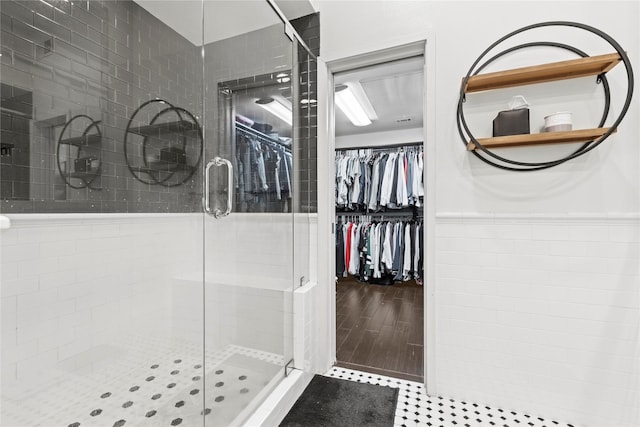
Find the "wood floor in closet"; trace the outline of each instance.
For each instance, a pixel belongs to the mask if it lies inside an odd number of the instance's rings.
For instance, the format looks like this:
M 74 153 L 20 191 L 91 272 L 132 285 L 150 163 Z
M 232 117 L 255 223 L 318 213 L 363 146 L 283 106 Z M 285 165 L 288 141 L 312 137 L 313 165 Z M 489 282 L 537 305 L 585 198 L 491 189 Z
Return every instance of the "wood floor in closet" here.
M 337 366 L 419 382 L 423 382 L 423 338 L 424 311 L 423 306 L 423 287 L 416 285 L 414 281 L 386 286 L 360 282 L 352 278 L 340 278 L 336 286 L 336 336 Z

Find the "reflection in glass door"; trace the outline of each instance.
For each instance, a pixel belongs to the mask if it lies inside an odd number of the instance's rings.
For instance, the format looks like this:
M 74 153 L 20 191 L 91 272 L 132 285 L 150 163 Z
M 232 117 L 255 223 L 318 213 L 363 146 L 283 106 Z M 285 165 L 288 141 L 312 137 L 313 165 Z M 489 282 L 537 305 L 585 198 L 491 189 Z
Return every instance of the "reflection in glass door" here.
M 284 32 L 284 25 L 265 0 L 236 2 L 205 1 L 204 55 L 206 162 L 205 178 L 209 190 L 205 195 L 205 260 L 205 410 L 226 403 L 231 410 L 206 417 L 206 426 L 238 424 L 250 414 L 274 386 L 284 378 L 285 366 L 292 358 L 292 288 L 293 206 L 295 189 L 293 149 L 294 139 L 293 43 Z M 238 20 L 232 29 L 223 26 L 232 12 Z

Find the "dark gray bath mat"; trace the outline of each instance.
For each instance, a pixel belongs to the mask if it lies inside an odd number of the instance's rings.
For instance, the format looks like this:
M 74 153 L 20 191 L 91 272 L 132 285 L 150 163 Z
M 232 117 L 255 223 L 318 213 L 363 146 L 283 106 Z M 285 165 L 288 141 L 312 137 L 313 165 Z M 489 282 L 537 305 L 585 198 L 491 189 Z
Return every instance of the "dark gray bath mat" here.
M 361 426 L 392 427 L 394 423 L 394 417 L 399 389 L 316 375 L 304 391 L 280 425 L 282 427 L 309 427 L 313 426 L 332 427 L 354 427 Z

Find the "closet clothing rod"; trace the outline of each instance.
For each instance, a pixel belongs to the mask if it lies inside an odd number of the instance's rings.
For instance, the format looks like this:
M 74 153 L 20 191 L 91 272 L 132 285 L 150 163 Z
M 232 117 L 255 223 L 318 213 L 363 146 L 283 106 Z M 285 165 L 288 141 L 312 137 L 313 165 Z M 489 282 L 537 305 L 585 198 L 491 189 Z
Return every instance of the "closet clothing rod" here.
M 423 142 L 412 142 L 408 143 L 404 143 L 394 144 L 382 145 L 373 147 L 371 146 L 349 147 L 344 147 L 336 148 L 335 151 L 361 150 L 370 149 L 375 151 L 377 149 L 382 149 L 380 150 L 407 147 L 415 147 L 423 145 Z
M 291 147 L 276 139 L 236 121 L 235 123 L 236 129 L 242 132 L 249 134 L 258 138 L 265 142 L 269 143 L 274 144 L 283 148 L 290 151 Z
M 369 211 L 365 212 L 361 210 L 342 210 L 336 209 L 335 213 L 337 217 L 338 216 L 378 216 L 401 217 L 413 216 L 416 217 L 423 217 L 423 211 L 422 207 L 416 208 L 418 207 L 411 206 L 399 209 L 391 209 L 384 211 Z

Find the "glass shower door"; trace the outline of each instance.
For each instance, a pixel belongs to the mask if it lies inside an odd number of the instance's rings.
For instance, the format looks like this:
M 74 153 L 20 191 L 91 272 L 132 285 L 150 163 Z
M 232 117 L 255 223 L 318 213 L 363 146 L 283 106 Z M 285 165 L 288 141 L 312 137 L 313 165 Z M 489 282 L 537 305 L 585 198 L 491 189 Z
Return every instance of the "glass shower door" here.
M 203 421 L 203 215 L 202 211 L 203 99 L 201 43 L 185 31 L 202 25 L 202 1 L 123 1 L 1 0 L 0 211 L 1 426 L 86 426 L 201 425 Z
M 190 425 L 228 426 L 241 424 L 282 378 L 292 354 L 293 213 L 296 209 L 296 166 L 293 161 L 297 64 L 291 40 L 284 34 L 284 26 L 266 1 L 152 0 L 123 1 L 1 0 L 1 91 L 0 214 L 1 424 L 9 426 L 121 426 Z
M 233 2 L 204 0 L 204 110 L 205 158 L 204 278 L 205 408 L 205 425 L 240 425 L 285 376 L 286 366 L 292 359 L 292 320 L 294 167 L 292 149 L 294 142 L 295 65 L 292 42 L 285 33 L 283 23 L 265 0 Z

